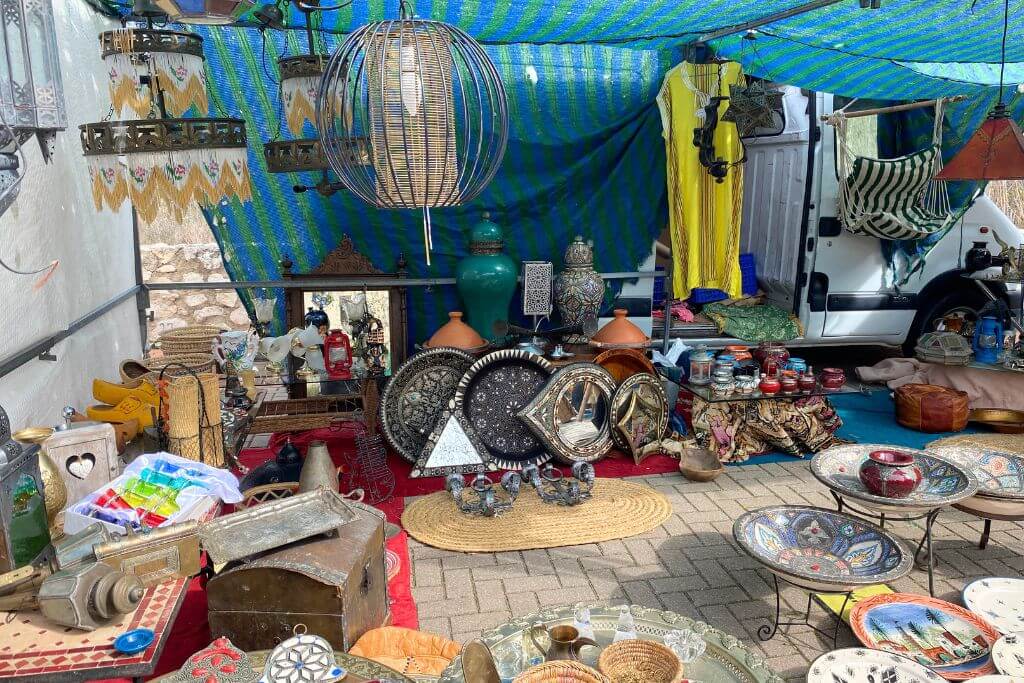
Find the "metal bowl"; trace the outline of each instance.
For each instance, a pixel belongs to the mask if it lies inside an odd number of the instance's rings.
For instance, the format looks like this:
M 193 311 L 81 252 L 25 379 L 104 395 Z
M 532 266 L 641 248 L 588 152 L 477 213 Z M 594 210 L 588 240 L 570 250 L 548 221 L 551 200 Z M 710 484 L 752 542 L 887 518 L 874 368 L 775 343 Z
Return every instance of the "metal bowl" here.
M 970 411 L 968 421 L 986 425 L 998 433 L 1013 434 L 1024 433 L 1024 411 L 1005 409 L 975 409 Z
M 725 470 L 717 455 L 709 450 L 701 448 L 686 448 L 681 451 L 679 469 L 684 477 L 691 481 L 700 482 L 708 482 L 714 480 Z

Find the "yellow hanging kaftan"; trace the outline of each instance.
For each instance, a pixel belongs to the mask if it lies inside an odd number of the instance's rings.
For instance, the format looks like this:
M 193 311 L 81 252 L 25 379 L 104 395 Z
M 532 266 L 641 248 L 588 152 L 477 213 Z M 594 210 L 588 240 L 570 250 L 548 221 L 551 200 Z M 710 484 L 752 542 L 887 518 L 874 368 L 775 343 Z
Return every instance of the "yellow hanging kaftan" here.
M 703 124 L 703 108 L 711 96 L 728 96 L 730 85 L 744 82 L 740 64 L 733 62 L 695 64 L 683 62 L 668 72 L 657 100 L 661 112 L 666 149 L 669 222 L 673 255 L 673 295 L 678 298 L 687 298 L 695 287 L 720 289 L 733 297 L 741 297 L 741 274 L 738 261 L 743 187 L 742 164 L 730 166 L 723 182 L 718 183 L 698 161 L 698 148 L 694 143 L 694 131 Z M 741 160 L 743 152 L 735 124 L 720 120 L 728 105 L 728 99 L 718 105 L 719 122 L 714 131 L 715 156 L 731 163 Z

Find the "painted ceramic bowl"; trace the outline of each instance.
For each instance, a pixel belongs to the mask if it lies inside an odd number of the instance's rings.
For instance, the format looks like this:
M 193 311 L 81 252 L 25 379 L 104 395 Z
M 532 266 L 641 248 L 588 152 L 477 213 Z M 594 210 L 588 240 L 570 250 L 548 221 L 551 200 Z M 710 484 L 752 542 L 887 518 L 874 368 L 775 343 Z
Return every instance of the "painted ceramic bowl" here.
M 830 448 L 817 453 L 811 461 L 811 469 L 816 478 L 837 494 L 872 511 L 907 516 L 954 504 L 974 496 L 978 488 L 978 481 L 968 469 L 946 458 L 939 457 L 930 451 L 901 448 L 880 444 L 850 444 Z M 922 482 L 905 498 L 890 498 L 872 493 L 860 479 L 858 471 L 871 452 L 880 450 L 897 450 L 911 454 L 922 475 Z
M 1005 676 L 1024 677 L 1024 632 L 1013 633 L 1004 636 L 995 643 L 992 650 L 992 658 L 996 669 Z
M 862 648 L 845 648 L 821 654 L 810 666 L 806 678 L 806 683 L 881 683 L 891 681 L 895 683 L 939 683 L 944 679 L 931 670 L 903 656 L 882 651 Z
M 968 467 L 979 482 L 978 496 L 992 497 L 1024 501 L 1024 456 L 1018 454 L 991 448 L 963 445 L 937 446 L 928 450 L 938 456 L 946 458 L 962 466 Z
M 992 646 L 1000 636 L 993 626 L 972 612 L 946 601 L 915 594 L 895 593 L 874 596 L 856 604 L 851 612 L 850 625 L 858 639 L 868 647 L 909 657 L 949 680 L 964 680 L 995 673 L 991 652 Z
M 965 606 L 972 611 L 984 618 L 1002 633 L 1024 632 L 1024 579 L 991 577 L 975 580 L 964 587 L 962 595 Z
M 735 521 L 733 532 L 739 547 L 785 581 L 813 590 L 844 592 L 863 586 L 893 581 L 907 574 L 912 568 L 913 558 L 901 542 L 884 529 L 857 517 L 826 509 L 806 506 L 773 506 L 749 512 Z
M 890 498 L 904 498 L 910 495 L 922 480 L 921 470 L 915 465 L 914 456 L 909 452 L 885 449 L 870 452 L 867 458 L 859 465 L 858 476 L 869 492 L 875 495 Z

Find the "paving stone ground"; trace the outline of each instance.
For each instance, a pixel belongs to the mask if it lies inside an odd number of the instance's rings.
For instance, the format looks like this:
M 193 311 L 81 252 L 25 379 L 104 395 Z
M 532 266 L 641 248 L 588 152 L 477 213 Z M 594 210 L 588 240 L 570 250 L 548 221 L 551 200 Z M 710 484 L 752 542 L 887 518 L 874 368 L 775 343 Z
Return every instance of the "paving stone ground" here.
M 834 500 L 810 472 L 808 460 L 782 463 L 729 468 L 713 483 L 696 484 L 674 474 L 631 478 L 646 483 L 664 493 L 673 505 L 673 513 L 659 528 L 642 536 L 588 545 L 518 552 L 466 554 L 440 550 L 409 540 L 413 567 L 413 593 L 419 612 L 421 628 L 464 642 L 510 619 L 549 606 L 588 600 L 627 602 L 674 611 L 706 622 L 738 637 L 762 653 L 779 675 L 790 680 L 803 680 L 810 662 L 832 645 L 805 627 L 793 627 L 765 643 L 758 639 L 757 630 L 775 610 L 771 575 L 736 547 L 732 534 L 733 520 L 743 512 L 774 504 L 810 504 L 834 509 Z M 1020 576 L 1024 571 L 1024 525 L 995 521 L 988 549 L 978 550 L 983 521 L 951 509 L 940 515 L 934 529 L 936 596 L 959 603 L 961 589 L 968 581 L 985 576 Z M 892 586 L 899 591 L 927 594 L 927 573 L 919 568 Z M 807 593 L 789 586 L 782 591 L 784 605 L 793 615 L 806 609 Z M 924 531 L 919 522 L 887 524 L 913 547 Z M 813 606 L 812 621 L 823 627 L 832 627 L 831 617 Z M 840 630 L 839 648 L 856 644 L 851 631 L 844 625 Z

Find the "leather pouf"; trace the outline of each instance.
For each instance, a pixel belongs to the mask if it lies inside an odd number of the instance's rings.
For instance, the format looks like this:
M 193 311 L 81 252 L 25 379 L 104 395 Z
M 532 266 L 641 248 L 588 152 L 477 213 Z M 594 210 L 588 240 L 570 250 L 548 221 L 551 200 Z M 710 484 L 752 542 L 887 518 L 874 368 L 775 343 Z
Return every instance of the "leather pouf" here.
M 963 430 L 967 424 L 969 409 L 968 395 L 964 392 L 940 386 L 924 384 L 907 384 L 895 389 L 896 419 L 900 425 L 918 431 L 930 433 L 941 432 L 957 432 Z

